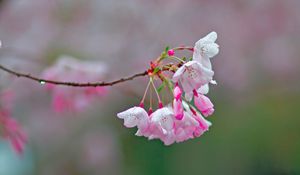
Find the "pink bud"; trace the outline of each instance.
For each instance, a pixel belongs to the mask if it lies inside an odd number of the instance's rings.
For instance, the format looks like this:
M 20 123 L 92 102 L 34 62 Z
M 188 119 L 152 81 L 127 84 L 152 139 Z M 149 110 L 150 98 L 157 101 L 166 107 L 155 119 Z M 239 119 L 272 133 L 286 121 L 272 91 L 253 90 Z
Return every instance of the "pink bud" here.
M 181 98 L 182 92 L 179 86 L 177 84 L 174 89 L 173 94 L 175 99 L 178 100 Z
M 152 108 L 149 108 L 148 113 L 149 117 L 153 112 Z
M 142 108 L 144 108 L 144 103 L 142 102 L 140 102 L 139 106 Z
M 201 94 L 196 95 L 198 96 L 194 96 L 195 98 L 194 97 L 195 102 L 195 106 L 200 110 L 205 117 L 206 117 L 213 114 L 214 110 L 214 106 L 208 97 L 205 96 Z
M 168 50 L 168 56 L 174 56 L 175 55 L 175 51 L 172 49 L 170 50 Z
M 159 108 L 163 108 L 163 106 L 162 102 L 159 102 L 159 106 L 158 104 Z
M 210 124 L 201 116 L 196 116 L 195 120 L 196 119 L 199 123 L 199 126 L 201 130 L 206 131 L 209 129 Z
M 182 120 L 184 113 L 182 112 L 184 112 L 182 104 L 182 102 L 183 101 L 174 99 L 173 104 L 175 118 L 179 120 Z

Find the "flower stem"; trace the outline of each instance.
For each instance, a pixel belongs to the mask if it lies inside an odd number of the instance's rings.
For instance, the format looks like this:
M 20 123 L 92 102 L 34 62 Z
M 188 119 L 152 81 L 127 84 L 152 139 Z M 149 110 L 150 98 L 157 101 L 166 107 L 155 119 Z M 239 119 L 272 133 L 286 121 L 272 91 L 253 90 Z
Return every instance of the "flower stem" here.
M 159 94 L 155 86 L 152 78 L 150 78 L 150 81 L 156 94 L 158 99 L 160 109 L 162 106 L 162 102 L 160 98 Z
M 178 57 L 174 56 L 169 56 L 168 58 L 179 61 L 183 63 L 187 63 L 185 61 Z
M 151 87 L 150 89 L 150 107 L 152 110 L 152 104 L 153 100 L 152 95 L 153 91 Z
M 151 77 L 148 83 L 145 91 L 142 99 L 140 103 L 141 105 L 142 103 L 142 107 L 143 106 L 145 98 L 149 88 L 151 81 Z

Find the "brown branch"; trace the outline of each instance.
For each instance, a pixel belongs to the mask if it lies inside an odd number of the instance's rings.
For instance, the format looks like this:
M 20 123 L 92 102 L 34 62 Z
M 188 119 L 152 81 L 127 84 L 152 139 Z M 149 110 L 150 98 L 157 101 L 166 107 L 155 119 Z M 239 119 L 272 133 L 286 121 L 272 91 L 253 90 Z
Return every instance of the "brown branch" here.
M 25 73 L 17 72 L 11 69 L 7 68 L 0 64 L 0 69 L 6 72 L 14 75 L 18 77 L 22 77 L 25 78 L 30 79 L 39 83 L 43 83 L 41 84 L 47 83 L 51 84 L 67 86 L 80 87 L 89 87 L 108 86 L 112 86 L 116 84 L 124 82 L 135 79 L 135 78 L 145 76 L 148 74 L 147 71 L 141 72 L 128 77 L 119 79 L 114 81 L 108 82 L 89 82 L 85 83 L 69 82 L 65 82 L 50 80 L 37 77 Z
M 124 82 L 135 79 L 135 78 L 144 76 L 148 75 L 148 70 L 145 71 L 140 73 L 135 74 L 131 76 L 119 79 L 114 81 L 108 82 L 103 82 L 105 81 L 99 82 L 88 82 L 84 83 L 72 82 L 67 82 L 51 80 L 41 78 L 33 76 L 31 74 L 19 72 L 15 71 L 4 66 L 0 64 L 0 69 L 17 77 L 21 77 L 25 78 L 30 79 L 37 82 L 41 84 L 45 84 L 47 83 L 57 85 L 67 86 L 80 87 L 91 87 L 108 86 L 112 86 L 116 84 Z M 180 46 L 181 47 L 176 47 L 172 49 L 174 50 L 188 50 L 193 51 L 193 49 L 192 47 Z M 173 72 L 175 71 L 170 68 L 173 65 L 171 64 L 170 64 L 162 67 L 161 71 L 169 71 Z M 175 66 L 179 67 L 181 66 L 181 63 L 180 62 L 178 65 Z M 158 57 L 158 59 L 160 58 L 162 57 Z

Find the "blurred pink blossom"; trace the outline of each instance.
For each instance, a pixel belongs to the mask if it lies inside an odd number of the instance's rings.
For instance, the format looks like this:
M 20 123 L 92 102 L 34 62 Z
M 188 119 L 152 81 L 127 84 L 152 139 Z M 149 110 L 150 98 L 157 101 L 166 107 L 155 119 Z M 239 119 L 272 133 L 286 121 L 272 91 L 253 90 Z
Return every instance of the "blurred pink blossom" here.
M 24 150 L 25 144 L 27 141 L 27 137 L 26 135 L 17 121 L 11 117 L 11 112 L 13 104 L 14 94 L 11 90 L 5 90 L 1 92 L 0 97 L 0 136 L 8 140 L 11 144 L 13 148 L 18 154 L 22 154 Z
M 47 79 L 59 81 L 88 82 L 98 82 L 103 81 L 103 79 L 106 75 L 107 71 L 107 67 L 101 62 L 97 61 L 82 61 L 69 56 L 61 56 L 56 63 L 52 66 L 46 69 L 43 73 L 43 78 Z M 96 97 L 100 97 L 106 94 L 107 92 L 106 88 L 100 87 L 88 87 L 84 88 L 68 87 L 61 87 L 56 85 L 50 84 L 46 84 L 47 89 L 49 89 L 52 93 L 52 105 L 54 110 L 58 112 L 62 112 L 68 109 L 76 111 L 81 111 L 85 109 L 93 103 Z
M 24 150 L 25 147 L 25 143 L 27 142 L 27 137 L 26 135 L 17 121 L 11 117 L 8 111 L 3 109 L 0 109 L 0 133 L 2 137 L 9 140 L 13 148 L 18 154 L 22 154 Z

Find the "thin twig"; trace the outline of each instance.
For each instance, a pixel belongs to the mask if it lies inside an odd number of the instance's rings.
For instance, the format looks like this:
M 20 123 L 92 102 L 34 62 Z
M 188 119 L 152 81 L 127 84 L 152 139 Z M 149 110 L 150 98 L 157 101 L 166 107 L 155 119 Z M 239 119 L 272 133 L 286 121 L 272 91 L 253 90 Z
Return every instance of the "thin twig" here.
M 116 84 L 124 82 L 135 79 L 135 78 L 145 76 L 148 74 L 147 71 L 141 72 L 128 77 L 119 79 L 114 81 L 108 82 L 103 82 L 105 81 L 99 82 L 90 82 L 84 83 L 70 82 L 66 82 L 50 80 L 37 77 L 25 73 L 17 72 L 4 66 L 0 64 L 0 69 L 6 72 L 14 75 L 18 77 L 22 77 L 25 78 L 30 79 L 39 83 L 43 84 L 47 83 L 51 84 L 68 86 L 79 87 L 91 87 L 108 86 L 112 86 Z
M 67 82 L 44 79 L 39 77 L 32 76 L 31 74 L 19 72 L 15 71 L 0 64 L 0 69 L 17 77 L 21 77 L 25 78 L 30 79 L 37 82 L 41 84 L 46 84 L 46 83 L 50 84 L 66 86 L 81 87 L 95 87 L 106 86 L 110 86 L 131 80 L 135 79 L 135 78 L 144 76 L 148 75 L 148 71 L 147 70 L 143 72 L 135 74 L 131 76 L 119 79 L 114 81 L 108 82 L 103 82 L 105 81 L 99 82 L 88 82 L 84 83 L 72 82 Z M 193 48 L 191 47 L 187 47 L 183 46 L 181 47 L 176 47 L 172 49 L 175 50 L 188 50 L 193 51 Z M 172 66 L 172 64 L 170 64 L 162 67 L 161 71 L 175 71 L 170 69 L 170 66 Z M 180 63 L 176 66 L 179 67 L 181 66 L 181 63 Z

